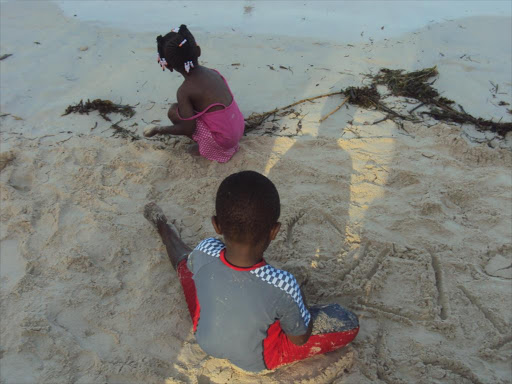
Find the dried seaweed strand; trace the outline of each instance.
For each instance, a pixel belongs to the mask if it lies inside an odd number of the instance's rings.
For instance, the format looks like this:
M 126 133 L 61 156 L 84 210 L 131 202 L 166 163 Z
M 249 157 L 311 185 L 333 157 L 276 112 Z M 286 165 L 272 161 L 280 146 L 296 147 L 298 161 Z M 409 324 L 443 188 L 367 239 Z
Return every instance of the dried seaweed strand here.
M 245 119 L 245 132 L 248 132 L 260 126 L 266 120 L 271 116 L 275 115 L 279 111 L 288 109 L 299 104 L 307 102 L 311 102 L 314 100 L 335 95 L 339 95 L 343 93 L 342 91 L 338 92 L 334 92 L 313 97 L 300 100 L 289 105 L 282 107 L 266 112 L 260 113 L 261 114 L 255 113 L 251 114 L 248 118 Z
M 327 119 L 330 116 L 336 112 L 340 109 L 341 109 L 344 104 L 350 99 L 350 96 L 347 96 L 339 106 L 337 107 L 332 111 L 320 119 L 319 122 L 321 123 Z

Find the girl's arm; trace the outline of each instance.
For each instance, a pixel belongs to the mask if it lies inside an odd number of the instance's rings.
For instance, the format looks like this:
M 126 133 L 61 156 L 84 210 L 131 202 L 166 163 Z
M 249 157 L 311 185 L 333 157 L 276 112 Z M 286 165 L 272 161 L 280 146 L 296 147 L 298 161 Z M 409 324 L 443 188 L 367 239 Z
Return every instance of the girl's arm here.
M 181 120 L 178 115 L 177 111 L 173 112 L 172 108 L 169 116 L 174 125 L 170 126 L 162 126 L 156 127 L 144 133 L 145 137 L 151 137 L 157 134 L 183 135 L 191 138 L 196 129 L 196 120 Z M 180 88 L 177 93 L 178 105 L 180 115 L 184 118 L 188 118 L 194 116 L 194 110 L 191 102 L 187 94 Z
M 175 125 L 169 126 L 163 126 L 157 127 L 151 136 L 158 134 L 183 135 L 191 138 L 193 134 L 195 131 L 195 125 L 192 129 L 188 124 L 184 124 L 180 123 Z M 146 137 L 151 137 L 147 135 L 146 135 Z

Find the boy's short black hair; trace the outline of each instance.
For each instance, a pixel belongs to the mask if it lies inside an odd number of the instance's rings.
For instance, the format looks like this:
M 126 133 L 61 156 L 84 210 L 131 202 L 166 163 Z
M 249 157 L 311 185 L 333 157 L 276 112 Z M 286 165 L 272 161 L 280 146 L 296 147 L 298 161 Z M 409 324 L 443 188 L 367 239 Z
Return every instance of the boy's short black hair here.
M 274 184 L 266 177 L 254 171 L 243 171 L 231 175 L 224 179 L 218 189 L 216 197 L 216 210 L 217 222 L 226 238 L 236 241 L 257 244 L 268 236 L 272 227 L 280 217 L 280 200 L 278 192 Z
M 156 40 L 158 52 L 161 58 L 165 58 L 168 64 L 174 69 L 183 70 L 186 62 L 192 61 L 195 67 L 198 65 L 199 50 L 194 37 L 188 29 L 186 25 L 181 25 L 177 31 L 173 30 L 164 36 L 159 35 Z

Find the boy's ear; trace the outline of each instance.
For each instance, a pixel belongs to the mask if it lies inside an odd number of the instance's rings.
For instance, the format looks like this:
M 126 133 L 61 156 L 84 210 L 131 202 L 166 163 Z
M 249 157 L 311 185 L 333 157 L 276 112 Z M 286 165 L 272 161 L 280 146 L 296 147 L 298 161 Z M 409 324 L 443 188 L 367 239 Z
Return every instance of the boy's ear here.
M 281 227 L 281 223 L 280 222 L 276 222 L 271 229 L 270 234 L 270 240 L 273 241 L 276 237 L 279 232 Z
M 197 46 L 197 51 L 198 55 L 196 56 L 200 57 L 201 55 L 201 50 L 200 46 Z
M 211 220 L 212 222 L 212 224 L 217 234 L 222 235 L 222 231 L 219 225 L 218 226 L 217 218 L 216 216 L 212 216 Z

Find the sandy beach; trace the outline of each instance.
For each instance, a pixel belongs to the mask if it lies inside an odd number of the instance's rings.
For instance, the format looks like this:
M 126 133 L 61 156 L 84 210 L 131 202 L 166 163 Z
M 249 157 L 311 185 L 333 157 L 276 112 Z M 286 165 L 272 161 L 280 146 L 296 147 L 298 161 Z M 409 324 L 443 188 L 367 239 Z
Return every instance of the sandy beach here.
M 116 137 L 110 125 L 123 119 L 120 125 L 139 137 L 149 122 L 164 121 L 181 80 L 178 75 L 160 72 L 156 59 L 155 33 L 94 23 L 64 13 L 55 2 L 0 2 L 0 55 L 13 54 L 0 61 L 0 383 L 201 383 L 512 383 L 512 137 L 477 130 L 472 126 L 440 122 L 426 117 L 422 123 L 405 122 L 403 130 L 390 120 L 382 121 L 383 112 L 347 105 L 320 124 L 318 120 L 340 104 L 342 95 L 296 106 L 295 111 L 246 134 L 240 143 L 241 150 L 225 165 L 189 155 L 189 139 L 175 137 L 165 141 Z M 210 223 L 216 190 L 225 176 L 246 169 L 262 172 L 275 183 L 281 195 L 283 228 L 266 253 L 267 262 L 294 273 L 311 305 L 336 302 L 351 309 L 360 316 L 361 330 L 354 342 L 344 349 L 260 374 L 245 373 L 225 360 L 208 357 L 196 343 L 182 290 L 157 234 L 141 213 L 148 201 L 157 201 L 191 247 L 214 233 Z M 478 118 L 512 121 L 512 16 L 478 15 L 432 22 L 413 31 L 379 36 L 380 25 L 355 40 L 258 32 L 192 30 L 203 51 L 202 64 L 220 71 L 226 77 L 245 116 L 365 82 L 365 75 L 385 68 L 413 70 L 436 66 L 439 74 L 434 87 Z M 135 106 L 136 115 L 128 119 L 112 114 L 110 123 L 96 113 L 62 115 L 68 105 L 98 98 Z M 398 111 L 408 111 L 416 105 L 391 96 L 384 101 Z

